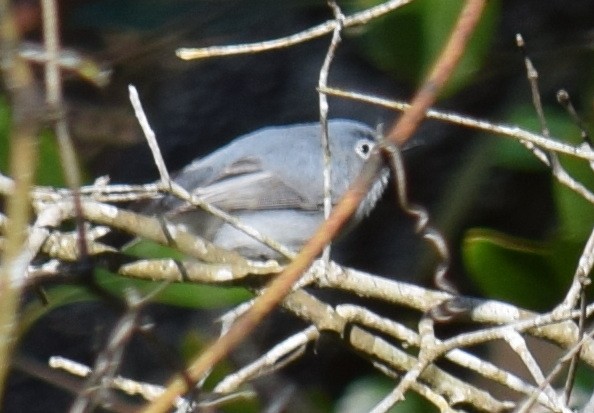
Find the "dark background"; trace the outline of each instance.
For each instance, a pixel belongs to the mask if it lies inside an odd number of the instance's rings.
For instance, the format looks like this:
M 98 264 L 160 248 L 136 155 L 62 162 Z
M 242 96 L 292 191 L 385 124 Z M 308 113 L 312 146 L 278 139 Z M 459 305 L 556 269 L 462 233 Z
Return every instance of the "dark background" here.
M 146 183 L 157 177 L 153 161 L 136 125 L 127 100 L 127 83 L 136 84 L 171 171 L 243 134 L 268 125 L 318 120 L 318 97 L 314 89 L 329 41 L 329 36 L 288 49 L 247 56 L 218 58 L 196 62 L 181 62 L 174 57 L 175 47 L 193 45 L 227 44 L 263 40 L 290 34 L 332 18 L 324 2 L 222 1 L 60 1 L 63 45 L 83 51 L 113 70 L 112 84 L 102 89 L 67 74 L 65 84 L 71 126 L 88 179 L 108 174 L 113 182 Z M 530 93 L 521 54 L 514 45 L 515 34 L 521 31 L 528 44 L 528 51 L 540 73 L 542 97 L 546 105 L 554 105 L 554 94 L 561 86 L 569 91 L 585 120 L 592 118 L 592 66 L 594 3 L 587 0 L 518 0 L 503 2 L 498 9 L 495 30 L 480 70 L 463 86 L 439 102 L 439 107 L 494 121 L 503 120 L 513 106 L 530 104 Z M 472 187 L 457 188 L 455 178 L 488 139 L 471 131 L 437 122 L 425 122 L 413 139 L 419 145 L 406 152 L 411 200 L 428 206 L 450 241 L 456 259 L 450 275 L 464 293 L 478 293 L 466 279 L 456 251 L 466 228 L 480 226 L 494 228 L 519 236 L 542 238 L 555 229 L 556 222 L 548 172 L 490 168 Z M 341 240 L 333 251 L 339 262 L 381 275 L 422 283 L 430 278 L 431 251 L 415 235 L 410 220 L 396 209 L 394 195 L 390 190 L 365 224 Z M 17 351 L 23 357 L 44 362 L 48 356 L 60 354 L 91 365 L 118 313 L 103 303 L 73 304 L 50 312 L 22 340 Z M 408 99 L 414 91 L 414 81 L 383 70 L 367 56 L 355 32 L 345 33 L 329 76 L 329 85 L 399 99 Z M 367 364 L 348 352 L 333 350 L 339 342 L 331 337 L 323 339 L 316 353 L 289 370 L 282 383 L 301 382 L 306 390 L 321 384 L 330 398 L 338 396 L 346 384 Z M 73 396 L 16 371 L 7 388 L 2 412 L 65 412 Z M 157 326 L 156 335 L 174 349 L 187 330 L 206 325 L 209 315 L 156 305 L 147 312 Z M 157 382 L 167 378 L 174 368 L 160 364 L 153 348 L 138 336 L 129 344 L 122 374 Z M 330 118 L 354 118 L 372 125 L 392 123 L 398 114 L 356 102 L 330 98 Z M 40 28 L 38 2 L 13 0 L 24 38 L 38 41 Z M 282 318 L 261 327 L 258 340 L 270 341 L 286 332 L 277 325 L 288 325 Z M 455 190 L 465 198 L 464 208 L 450 215 L 441 213 Z M 268 386 L 264 398 L 274 393 Z

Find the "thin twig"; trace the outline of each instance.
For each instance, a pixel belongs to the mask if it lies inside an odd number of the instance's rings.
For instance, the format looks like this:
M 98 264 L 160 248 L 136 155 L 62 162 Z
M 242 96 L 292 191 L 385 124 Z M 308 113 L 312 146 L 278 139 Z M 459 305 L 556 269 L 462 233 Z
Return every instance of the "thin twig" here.
M 448 281 L 446 277 L 450 262 L 450 255 L 446 240 L 442 234 L 434 227 L 430 223 L 430 219 L 428 211 L 421 206 L 412 204 L 408 199 L 408 195 L 406 174 L 401 152 L 398 146 L 384 142 L 382 142 L 381 146 L 388 160 L 393 172 L 395 188 L 399 205 L 405 213 L 411 216 L 415 219 L 415 231 L 431 244 L 438 257 L 438 262 L 435 268 L 433 279 L 436 286 L 452 294 L 458 294 L 457 289 Z
M 569 362 L 580 352 L 583 345 L 594 336 L 594 329 L 587 334 L 574 346 L 566 353 L 549 373 L 543 382 L 524 402 L 517 411 L 517 413 L 526 413 L 529 411 L 536 400 L 540 395 L 545 385 L 547 385 L 553 381 L 563 370 L 564 366 Z M 584 409 L 583 412 L 589 412 L 592 410 Z M 566 405 L 569 400 L 565 400 Z
M 184 60 L 188 60 L 242 54 L 250 54 L 277 49 L 289 47 L 299 43 L 305 42 L 333 32 L 340 23 L 334 19 L 299 33 L 290 36 L 272 40 L 254 43 L 225 46 L 215 46 L 203 48 L 181 48 L 176 51 L 177 56 Z M 350 27 L 364 24 L 370 21 L 388 13 L 411 2 L 413 0 L 391 0 L 344 18 L 343 23 L 343 27 Z
M 138 326 L 140 313 L 142 306 L 142 302 L 133 291 L 129 290 L 127 300 L 127 310 L 118 321 L 112 331 L 106 346 L 96 359 L 94 368 L 89 375 L 83 390 L 79 394 L 70 409 L 70 413 L 80 413 L 91 412 L 98 406 L 107 402 L 108 392 L 108 386 L 113 382 L 122 360 L 124 350 L 127 343 L 131 338 L 134 331 Z
M 37 153 L 37 136 L 40 126 L 42 106 L 39 93 L 35 86 L 32 74 L 28 66 L 17 54 L 19 39 L 16 25 L 9 0 L 0 0 L 0 67 L 6 88 L 12 99 L 12 122 L 9 134 L 10 148 L 10 174 L 15 180 L 12 196 L 6 199 L 8 220 L 6 234 L 6 246 L 2 252 L 0 272 L 0 405 L 5 387 L 5 382 L 10 365 L 11 355 L 16 339 L 15 332 L 17 328 L 17 311 L 22 289 L 25 284 L 26 273 L 29 262 L 23 259 L 28 255 L 24 248 L 26 240 L 25 236 L 31 208 L 29 200 L 29 193 L 35 176 Z
M 104 87 L 109 84 L 112 71 L 100 65 L 89 57 L 84 55 L 78 50 L 62 48 L 59 52 L 58 59 L 58 64 L 62 70 L 69 70 L 74 72 L 80 77 L 91 82 L 98 87 Z M 33 63 L 46 64 L 50 59 L 47 49 L 42 45 L 32 42 L 24 41 L 19 44 L 19 55 L 25 60 Z
M 549 160 L 542 149 L 562 153 L 594 162 L 594 150 L 588 145 L 573 146 L 552 138 L 547 138 L 512 125 L 497 124 L 484 120 L 479 120 L 451 112 L 429 109 L 426 114 L 427 118 L 441 120 L 459 125 L 489 132 L 494 134 L 516 139 L 525 145 L 545 165 L 550 166 Z M 381 98 L 360 93 L 333 88 L 327 88 L 320 90 L 334 96 L 339 96 L 373 104 L 401 111 L 404 111 L 411 107 L 408 103 Z M 562 169 L 553 171 L 557 180 L 594 205 L 594 194 L 582 184 L 574 179 Z
M 359 324 L 368 329 L 373 329 L 403 342 L 405 347 L 413 346 L 416 347 L 421 347 L 421 340 L 419 334 L 404 326 L 389 319 L 380 317 L 366 308 L 352 305 L 341 305 L 336 308 L 337 313 L 346 319 L 350 322 Z M 524 382 L 516 376 L 498 367 L 487 361 L 482 360 L 476 356 L 460 349 L 454 349 L 444 354 L 445 358 L 486 378 L 494 381 L 513 390 L 525 395 L 532 395 L 536 388 Z M 538 401 L 547 407 L 552 409 L 552 406 L 545 397 L 538 397 Z M 438 341 L 438 345 L 443 344 Z
M 199 207 L 255 239 L 265 245 L 291 260 L 296 254 L 280 243 L 261 233 L 257 230 L 245 224 L 239 219 L 228 213 L 210 204 L 199 197 L 191 193 L 180 185 L 171 180 L 154 133 L 149 123 L 134 86 L 130 85 L 129 88 L 131 102 L 133 106 L 138 120 L 141 125 L 150 148 L 156 165 L 160 173 L 163 190 L 195 207 Z
M 323 172 L 324 206 L 324 218 L 327 219 L 330 215 L 332 207 L 331 190 L 332 175 L 331 164 L 331 157 L 328 133 L 328 115 L 329 107 L 326 95 L 322 92 L 318 92 L 319 98 L 319 107 L 321 130 L 321 139 L 323 151 L 323 155 L 324 167 Z M 318 84 L 319 89 L 327 86 L 328 74 L 337 48 L 341 40 L 341 33 L 344 19 L 344 15 L 335 1 L 329 0 L 328 4 L 334 15 L 337 24 L 333 32 L 332 38 L 320 71 Z M 329 243 L 324 249 L 322 257 L 327 264 L 330 259 L 331 247 Z
M 565 154 L 590 161 L 594 161 L 594 151 L 565 143 L 553 137 L 549 138 L 543 136 L 523 129 L 514 125 L 497 124 L 486 120 L 477 119 L 451 112 L 434 109 L 428 109 L 426 113 L 427 118 L 445 121 L 459 125 L 484 131 L 499 135 L 529 142 L 539 147 L 547 150 Z M 393 100 L 356 92 L 348 91 L 333 87 L 330 87 L 320 90 L 328 95 L 343 97 L 377 105 L 401 111 L 407 111 L 412 105 L 402 101 Z
M 213 392 L 222 393 L 228 393 L 238 388 L 247 381 L 279 369 L 291 362 L 304 353 L 307 344 L 319 338 L 320 333 L 313 325 L 295 334 L 294 334 L 273 347 L 255 361 L 244 367 L 239 371 L 228 376 L 218 383 Z
M 550 138 L 550 133 L 544 113 L 538 82 L 538 72 L 529 57 L 525 49 L 525 43 L 521 34 L 516 34 L 516 43 L 524 55 L 527 77 L 530 84 L 533 103 L 535 109 L 541 126 L 541 132 L 546 138 Z M 577 365 L 579 358 L 579 351 L 572 360 L 568 369 L 564 392 L 564 396 L 566 403 L 570 399 L 575 380 Z M 586 299 L 583 280 L 586 278 L 585 277 L 577 277 L 580 300 L 582 309 L 582 313 L 578 322 L 579 331 L 577 340 L 580 341 L 584 334 L 585 314 L 584 312 Z M 556 153 L 552 152 L 546 153 L 554 176 L 567 173 L 561 164 Z
M 84 259 L 87 255 L 88 251 L 84 227 L 84 223 L 81 218 L 83 214 L 78 189 L 81 184 L 80 173 L 73 143 L 70 136 L 67 122 L 65 117 L 59 59 L 60 55 L 60 49 L 57 6 L 54 0 L 42 0 L 44 43 L 47 55 L 45 67 L 46 100 L 53 119 L 53 125 L 60 151 L 61 162 L 67 185 L 73 192 L 73 200 L 77 213 L 76 222 L 79 235 L 79 256 Z
M 142 129 L 152 154 L 156 166 L 159 172 L 161 181 L 165 187 L 169 187 L 171 182 L 168 170 L 166 166 L 163 158 L 154 132 L 150 125 L 150 124 L 144 111 L 136 88 L 133 84 L 128 86 L 129 92 L 129 98 L 135 113 L 135 115 Z
M 286 296 L 305 270 L 353 213 L 371 185 L 377 179 L 380 169 L 377 154 L 369 158 L 375 160 L 375 164 L 366 163 L 360 176 L 344 196 L 331 215 L 318 229 L 311 239 L 303 248 L 300 253 L 277 278 L 273 280 L 263 294 L 255 300 L 254 304 L 243 317 L 238 320 L 225 336 L 220 338 L 197 358 L 193 360 L 187 372 L 188 376 L 196 380 L 244 339 L 275 306 Z M 484 5 L 484 0 L 470 0 L 460 15 L 460 19 L 449 42 L 429 78 L 413 101 L 413 106 L 400 119 L 392 134 L 396 144 L 409 138 L 429 107 L 433 103 L 446 80 L 451 74 L 464 49 L 472 30 L 478 22 Z M 172 381 L 163 396 L 146 408 L 145 413 L 161 412 L 167 410 L 174 399 L 187 388 L 187 384 L 180 376 Z
M 277 241 L 261 233 L 257 230 L 244 223 L 238 218 L 208 203 L 198 196 L 192 194 L 176 182 L 171 181 L 169 190 L 172 195 L 196 207 L 199 207 L 216 217 L 221 219 L 235 228 L 241 231 L 270 248 L 278 252 L 290 260 L 297 254 Z
M 290 294 L 283 302 L 283 306 L 305 320 L 311 322 L 321 331 L 326 330 L 335 332 L 344 337 L 350 346 L 374 360 L 379 360 L 394 371 L 406 372 L 416 363 L 416 359 L 379 336 L 373 334 L 367 330 L 355 325 L 347 329 L 347 320 L 339 315 L 328 305 L 320 301 L 303 290 L 299 290 Z M 431 366 L 422 374 L 422 381 L 428 384 L 434 393 L 442 395 L 453 402 L 467 403 L 488 411 L 502 411 L 506 408 L 511 408 L 510 403 L 499 401 L 487 393 L 435 366 Z

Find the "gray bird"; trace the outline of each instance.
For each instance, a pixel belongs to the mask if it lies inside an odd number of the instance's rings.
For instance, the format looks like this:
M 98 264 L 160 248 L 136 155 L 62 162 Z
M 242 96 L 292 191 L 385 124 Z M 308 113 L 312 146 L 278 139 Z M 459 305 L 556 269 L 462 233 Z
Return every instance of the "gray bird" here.
M 321 128 L 319 122 L 295 125 L 264 128 L 238 138 L 204 158 L 195 160 L 181 171 L 175 181 L 187 190 L 211 204 L 240 218 L 243 222 L 269 237 L 296 251 L 309 239 L 323 220 L 323 155 L 320 138 Z M 190 206 L 171 196 L 167 196 L 159 201 L 156 209 L 165 212 L 168 219 L 186 226 L 188 230 L 200 235 L 221 247 L 236 251 L 248 258 L 269 259 L 280 259 L 279 254 L 228 224 L 196 207 Z M 374 139 L 375 131 L 360 123 L 348 120 L 331 120 L 329 124 L 329 137 L 331 157 L 331 197 L 333 205 L 337 202 L 357 176 L 375 144 Z M 389 173 L 386 168 L 358 209 L 351 223 L 356 223 L 369 213 L 385 189 Z

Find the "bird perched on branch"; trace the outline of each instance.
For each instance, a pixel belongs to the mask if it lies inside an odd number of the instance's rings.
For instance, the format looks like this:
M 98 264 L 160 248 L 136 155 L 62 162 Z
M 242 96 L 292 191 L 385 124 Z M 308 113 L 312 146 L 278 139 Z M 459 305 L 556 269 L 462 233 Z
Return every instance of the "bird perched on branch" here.
M 195 160 L 181 171 L 175 181 L 195 196 L 239 218 L 244 223 L 265 235 L 296 251 L 311 237 L 324 218 L 323 151 L 320 137 L 321 129 L 319 122 L 286 126 L 264 128 L 238 138 L 204 158 Z M 236 251 L 249 258 L 278 258 L 280 254 L 229 224 L 192 205 L 169 195 L 153 204 L 153 211 L 164 212 L 166 217 L 174 222 L 183 224 L 188 230 L 205 238 L 224 248 Z M 331 120 L 329 124 L 329 137 L 331 160 L 331 200 L 334 205 L 345 192 L 360 172 L 375 144 L 374 137 L 375 131 L 358 122 L 347 120 Z M 383 192 L 386 185 L 389 173 L 386 167 L 361 203 L 350 224 L 356 223 L 369 213 Z

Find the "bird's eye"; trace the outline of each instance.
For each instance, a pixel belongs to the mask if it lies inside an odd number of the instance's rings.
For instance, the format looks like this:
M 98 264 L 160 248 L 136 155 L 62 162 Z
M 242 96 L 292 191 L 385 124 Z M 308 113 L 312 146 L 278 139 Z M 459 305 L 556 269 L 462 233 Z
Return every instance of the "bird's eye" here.
M 362 159 L 366 160 L 369 156 L 375 144 L 374 142 L 368 140 L 362 139 L 356 143 L 355 150 L 355 151 Z

